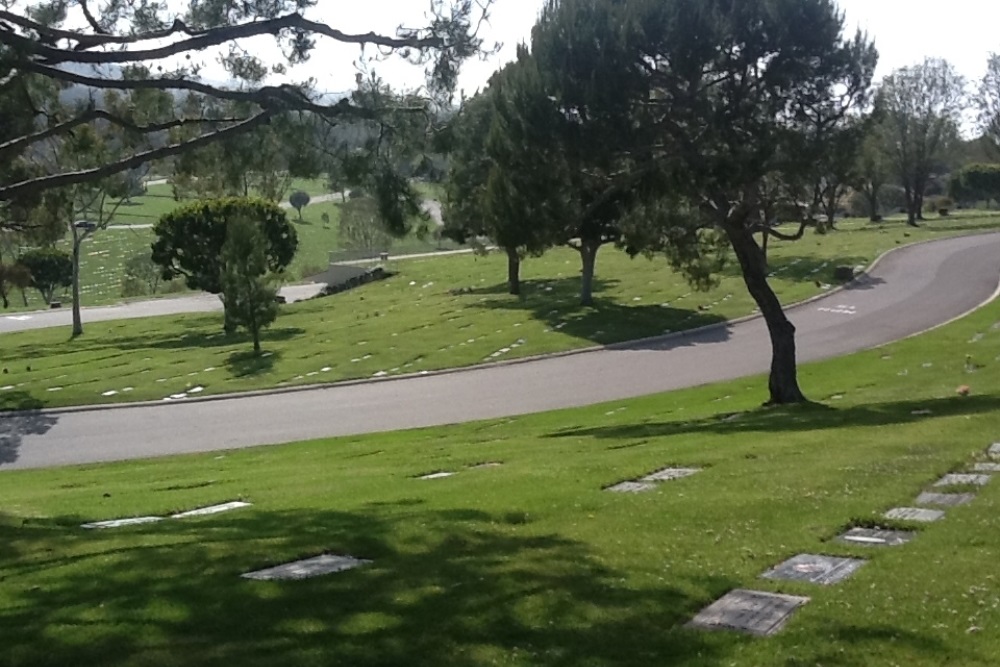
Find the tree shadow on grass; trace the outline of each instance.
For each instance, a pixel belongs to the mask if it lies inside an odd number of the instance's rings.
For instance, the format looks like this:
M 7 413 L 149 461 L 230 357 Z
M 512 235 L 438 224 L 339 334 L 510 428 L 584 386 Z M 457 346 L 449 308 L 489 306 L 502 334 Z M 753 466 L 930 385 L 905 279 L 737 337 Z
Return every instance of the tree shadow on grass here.
M 6 464 L 16 463 L 25 436 L 46 434 L 57 422 L 58 416 L 40 412 L 41 401 L 19 391 L 20 399 L 12 401 L 15 397 L 4 395 L 0 407 L 0 465 L 0 469 Z
M 256 376 L 268 373 L 272 370 L 275 364 L 281 357 L 281 352 L 265 351 L 257 353 L 252 350 L 231 353 L 225 361 L 226 366 L 235 378 L 243 378 Z
M 490 298 L 469 303 L 469 307 L 520 312 L 537 321 L 544 322 L 552 329 L 579 339 L 631 349 L 647 348 L 650 344 L 661 350 L 661 344 L 644 339 L 661 337 L 666 334 L 726 323 L 726 318 L 707 311 L 688 310 L 658 305 L 624 305 L 596 295 L 593 306 L 580 306 L 578 300 L 579 278 L 562 278 L 554 280 L 524 281 L 522 298 L 505 297 Z M 507 293 L 505 285 L 496 285 L 472 291 L 472 295 L 499 295 Z M 595 280 L 595 294 L 618 282 Z M 720 326 L 712 340 L 726 340 L 729 335 L 728 328 Z
M 837 408 L 817 403 L 810 403 L 792 406 L 766 407 L 743 413 L 724 413 L 696 420 L 654 421 L 599 427 L 571 427 L 545 435 L 550 438 L 568 438 L 589 437 L 618 440 L 702 433 L 726 435 L 753 432 L 769 432 L 773 433 L 835 429 L 845 426 L 882 426 L 915 423 L 930 417 L 968 416 L 993 413 L 1000 410 L 1000 396 L 986 396 L 962 397 L 877 403 L 846 408 Z
M 0 522 L 0 538 L 6 546 L 0 567 L 10 583 L 0 618 L 6 654 L 32 666 L 123 664 L 213 666 L 328 665 L 434 667 L 472 667 L 511 660 L 552 667 L 646 665 L 654 655 L 660 665 L 728 665 L 720 649 L 754 641 L 737 635 L 724 644 L 707 634 L 679 628 L 708 600 L 691 598 L 674 582 L 629 587 L 626 573 L 607 566 L 588 544 L 536 529 L 531 522 L 472 509 L 441 509 L 383 504 L 352 512 L 248 510 L 222 518 L 165 522 L 116 531 L 83 531 L 76 526 L 95 517 L 62 517 L 55 521 Z M 349 555 L 373 561 L 358 569 L 303 581 L 263 582 L 241 579 L 239 574 L 322 553 Z M 719 596 L 738 583 L 728 578 L 707 575 L 686 585 Z
M 187 333 L 180 337 L 166 335 L 117 338 L 110 339 L 106 347 L 124 350 L 144 350 L 148 349 L 171 350 L 178 350 L 195 348 L 210 349 L 240 345 L 252 345 L 252 337 L 244 332 L 228 335 L 215 331 L 209 332 Z M 297 327 L 281 327 L 267 329 L 261 332 L 261 342 L 284 342 L 306 333 L 304 329 Z

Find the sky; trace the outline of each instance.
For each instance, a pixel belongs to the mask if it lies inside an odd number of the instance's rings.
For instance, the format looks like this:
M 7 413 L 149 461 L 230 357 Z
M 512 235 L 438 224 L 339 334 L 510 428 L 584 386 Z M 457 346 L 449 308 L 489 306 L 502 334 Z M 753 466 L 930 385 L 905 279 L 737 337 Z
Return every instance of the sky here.
M 876 80 L 898 67 L 916 64 L 928 56 L 947 58 L 970 82 L 982 78 L 989 52 L 1000 52 L 1000 2 L 992 0 L 840 0 L 839 4 L 846 14 L 846 25 L 851 32 L 860 27 L 873 38 L 881 54 Z M 481 33 L 489 43 L 502 42 L 503 48 L 486 62 L 469 61 L 463 69 L 460 85 L 469 95 L 485 84 L 491 73 L 514 57 L 516 44 L 529 39 L 531 29 L 544 0 L 495 0 L 489 24 L 484 26 Z M 321 0 L 311 15 L 345 31 L 392 33 L 398 25 L 420 25 L 429 0 L 364 0 L 358 3 L 339 0 Z M 359 51 L 354 47 L 335 47 L 325 43 L 307 65 L 297 68 L 296 75 L 316 78 L 319 89 L 329 93 L 353 89 Z M 422 84 L 421 68 L 404 65 L 394 60 L 373 64 L 377 72 L 394 86 L 414 88 Z

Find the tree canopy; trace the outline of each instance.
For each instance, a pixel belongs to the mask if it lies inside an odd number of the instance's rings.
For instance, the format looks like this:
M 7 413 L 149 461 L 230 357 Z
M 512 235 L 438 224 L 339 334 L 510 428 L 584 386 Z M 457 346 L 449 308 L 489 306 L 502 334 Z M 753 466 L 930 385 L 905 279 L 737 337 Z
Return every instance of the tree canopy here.
M 327 123 L 376 118 L 379 113 L 352 97 L 329 101 L 315 91 L 309 82 L 269 84 L 268 76 L 308 60 L 319 40 L 377 48 L 383 53 L 393 53 L 425 69 L 430 96 L 446 96 L 454 89 L 461 62 L 482 50 L 477 31 L 493 0 L 431 0 L 427 26 L 398 29 L 394 36 L 368 32 L 355 35 L 309 18 L 317 0 L 199 0 L 189 3 L 106 0 L 12 0 L 0 6 L 0 107 L 4 120 L 0 138 L 0 163 L 15 164 L 0 171 L 0 201 L 9 204 L 45 189 L 66 186 L 106 177 L 155 160 L 177 155 L 261 128 L 290 112 L 309 112 Z M 112 123 L 139 137 L 155 138 L 180 127 L 190 131 L 167 142 L 158 140 L 130 155 L 102 165 L 52 173 L 31 173 L 21 164 L 40 140 L 66 135 L 79 126 L 99 122 Z M 154 117 L 136 118 L 118 109 L 89 104 L 70 113 L 50 113 L 46 103 L 61 90 L 73 89 L 85 91 L 161 91 L 239 105 L 224 116 L 171 104 Z M 269 63 L 239 47 L 242 39 L 271 36 L 284 54 L 283 63 Z M 200 54 L 219 52 L 230 83 L 217 85 L 200 79 Z

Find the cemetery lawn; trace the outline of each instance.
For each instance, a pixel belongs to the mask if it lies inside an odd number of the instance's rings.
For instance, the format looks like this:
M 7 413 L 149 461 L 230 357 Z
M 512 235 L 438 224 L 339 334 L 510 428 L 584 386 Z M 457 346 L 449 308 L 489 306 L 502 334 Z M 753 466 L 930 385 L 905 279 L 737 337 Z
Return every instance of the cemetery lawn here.
M 506 294 L 506 258 L 498 253 L 485 258 L 468 255 L 407 260 L 391 263 L 396 276 L 346 293 L 284 307 L 275 325 L 262 336 L 266 356 L 254 359 L 247 335 L 223 336 L 221 313 L 87 323 L 84 337 L 71 341 L 67 327 L 3 335 L 5 373 L 0 380 L 0 409 L 56 407 L 162 399 L 194 389 L 200 396 L 415 373 L 507 360 L 638 339 L 715 323 L 751 314 L 755 307 L 735 267 L 723 276 L 719 287 L 707 293 L 695 292 L 661 260 L 632 259 L 608 247 L 599 254 L 594 308 L 578 305 L 579 257 L 569 249 L 557 250 L 523 264 L 524 292 L 522 299 Z M 836 265 L 865 265 L 886 250 L 902 244 L 961 231 L 989 230 L 1000 224 L 1000 217 L 985 217 L 909 230 L 900 223 L 889 223 L 878 229 L 862 223 L 845 224 L 842 231 L 820 239 L 811 234 L 799 242 L 771 245 L 774 288 L 786 305 L 827 291 Z
M 922 526 L 910 545 L 884 549 L 842 545 L 831 539 L 849 525 L 894 525 L 879 518 L 888 508 L 908 506 L 942 474 L 969 469 L 1000 436 L 1000 302 L 959 322 L 895 345 L 801 368 L 802 385 L 818 404 L 760 410 L 766 380 L 760 377 L 594 407 L 449 427 L 109 465 L 2 473 L 0 498 L 0 666 L 234 666 L 485 666 L 619 667 L 732 665 L 993 666 L 1000 651 L 1000 479 L 993 479 L 969 505 L 948 510 L 944 521 Z M 683 628 L 699 610 L 735 587 L 812 597 L 781 633 L 769 639 Z M 830 587 L 759 579 L 760 574 L 799 552 L 869 558 L 851 579 Z M 296 583 L 241 580 L 241 573 L 322 553 L 354 555 L 374 562 L 357 570 Z M 173 512 L 240 498 L 254 506 L 223 515 L 102 531 L 82 530 L 84 521 Z M 601 488 L 667 466 L 703 467 L 699 474 L 637 495 L 608 493 Z M 426 482 L 414 477 L 436 471 L 455 471 L 454 477 Z M 954 392 L 963 383 L 972 387 L 968 398 Z

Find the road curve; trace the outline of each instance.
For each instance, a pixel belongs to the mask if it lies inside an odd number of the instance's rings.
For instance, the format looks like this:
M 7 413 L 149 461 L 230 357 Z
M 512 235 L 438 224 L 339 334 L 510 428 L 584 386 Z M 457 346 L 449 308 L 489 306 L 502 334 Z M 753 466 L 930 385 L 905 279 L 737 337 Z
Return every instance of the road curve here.
M 290 442 L 315 438 L 446 424 L 581 406 L 704 384 L 765 372 L 769 366 L 770 346 L 763 320 L 754 319 L 668 338 L 519 363 L 479 367 L 440 374 L 320 388 L 274 395 L 237 397 L 210 401 L 0 416 L 0 470 L 33 468 L 120 460 Z M 886 255 L 870 272 L 844 290 L 788 310 L 798 332 L 799 361 L 807 362 L 846 354 L 897 340 L 959 317 L 995 296 L 1000 280 L 1000 233 L 954 238 L 906 247 Z

